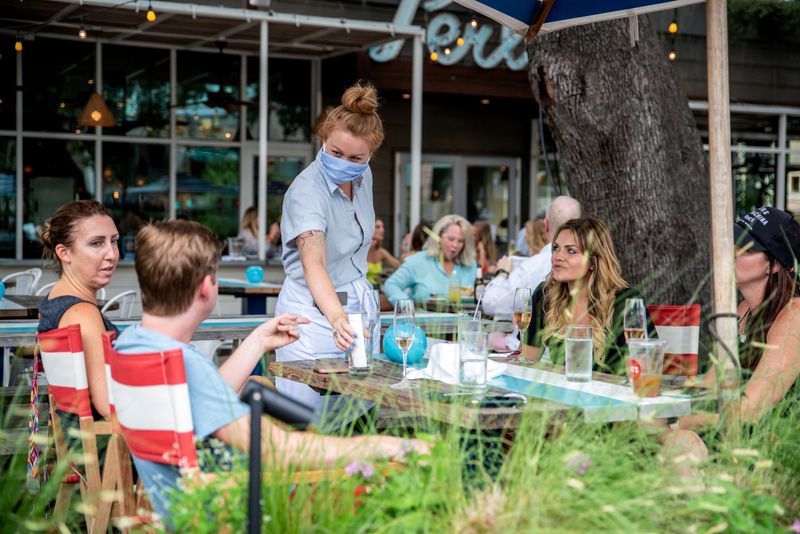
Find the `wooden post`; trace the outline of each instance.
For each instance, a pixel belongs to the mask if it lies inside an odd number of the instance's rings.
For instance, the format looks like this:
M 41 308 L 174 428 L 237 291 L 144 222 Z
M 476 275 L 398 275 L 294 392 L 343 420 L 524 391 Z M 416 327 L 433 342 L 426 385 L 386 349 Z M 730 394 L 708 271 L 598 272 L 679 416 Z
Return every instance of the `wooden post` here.
M 730 143 L 729 81 L 727 38 L 727 0 L 707 0 L 707 62 L 709 117 L 709 154 L 712 239 L 714 313 L 735 314 L 736 306 L 732 224 L 734 224 Z M 721 410 L 731 438 L 735 441 L 738 435 L 739 419 L 740 378 L 737 365 L 718 343 L 714 350 L 719 362 L 717 376 L 721 394 Z M 738 362 L 737 337 L 737 321 L 735 316 L 717 319 L 716 324 L 720 338 L 732 352 Z

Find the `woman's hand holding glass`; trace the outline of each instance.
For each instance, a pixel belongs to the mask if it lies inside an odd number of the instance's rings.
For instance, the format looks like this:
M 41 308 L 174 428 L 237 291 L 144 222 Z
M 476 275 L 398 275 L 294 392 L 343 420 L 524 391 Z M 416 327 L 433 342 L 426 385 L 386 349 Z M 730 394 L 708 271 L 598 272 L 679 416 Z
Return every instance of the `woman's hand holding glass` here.
M 345 352 L 351 350 L 354 346 L 357 335 L 350 324 L 346 313 L 342 312 L 331 324 L 333 332 L 333 336 L 336 347 Z

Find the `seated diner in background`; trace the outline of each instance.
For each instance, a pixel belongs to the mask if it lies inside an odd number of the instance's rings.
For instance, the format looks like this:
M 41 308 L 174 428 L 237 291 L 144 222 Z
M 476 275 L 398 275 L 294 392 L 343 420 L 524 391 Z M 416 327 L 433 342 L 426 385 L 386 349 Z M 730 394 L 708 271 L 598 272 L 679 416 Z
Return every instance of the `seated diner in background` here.
M 383 289 L 387 298 L 393 306 L 397 300 L 410 298 L 417 302 L 425 302 L 434 295 L 447 298 L 451 280 L 455 276 L 461 287 L 473 287 L 476 275 L 475 253 L 472 228 L 469 222 L 459 215 L 446 215 L 435 224 L 432 231 L 434 235 L 429 237 L 425 244 L 425 249 L 407 258 L 385 283 Z
M 754 422 L 789 395 L 795 403 L 800 398 L 800 280 L 797 269 L 797 260 L 800 255 L 800 224 L 788 213 L 773 207 L 762 207 L 747 214 L 734 224 L 736 286 L 742 298 L 737 309 L 739 320 L 739 352 L 744 385 L 740 408 L 741 422 Z M 679 419 L 676 425 L 683 429 L 698 429 L 719 423 L 719 414 L 693 414 Z M 715 366 L 698 382 L 711 389 L 717 389 Z
M 212 436 L 226 445 L 242 451 L 248 451 L 250 431 L 250 408 L 238 398 L 255 365 L 265 352 L 293 343 L 300 335 L 298 325 L 309 323 L 304 317 L 282 314 L 257 327 L 240 345 L 219 369 L 204 355 L 190 344 L 194 331 L 213 311 L 218 298 L 217 270 L 222 247 L 211 230 L 193 221 L 165 221 L 146 226 L 137 235 L 135 268 L 140 282 L 143 311 L 142 322 L 124 330 L 115 344 L 115 350 L 123 355 L 156 352 L 175 349 L 182 349 L 195 438 L 199 447 L 212 455 L 219 448 L 208 441 Z M 364 436 L 352 438 L 324 437 L 316 434 L 288 431 L 264 415 L 262 426 L 262 454 L 268 466 L 330 467 L 343 462 L 400 456 L 406 447 L 422 453 L 428 453 L 428 444 L 414 440 L 406 442 L 396 437 Z M 177 467 L 142 459 L 133 454 L 134 461 L 155 511 L 169 522 L 169 492 L 178 489 L 179 471 Z M 201 464 L 201 470 L 211 470 L 215 467 Z M 117 411 L 126 408 L 117 400 Z
M 44 244 L 43 258 L 50 262 L 59 279 L 39 306 L 39 317 L 38 332 L 45 332 L 73 325 L 80 325 L 86 373 L 93 414 L 95 419 L 107 418 L 110 414 L 102 336 L 103 332 L 119 330 L 98 310 L 96 293 L 110 283 L 119 259 L 119 234 L 107 208 L 95 200 L 81 200 L 68 203 L 58 208 L 53 216 L 44 223 L 41 232 L 41 238 Z M 79 429 L 78 415 L 58 411 L 65 430 L 70 428 Z M 79 443 L 78 439 L 66 432 L 70 445 Z
M 475 222 L 472 227 L 473 229 L 473 236 L 475 244 L 477 265 L 481 270 L 483 274 L 489 274 L 494 273 L 497 267 L 498 253 L 492 234 L 491 225 L 488 221 L 481 220 Z
M 533 293 L 532 318 L 526 342 L 522 347 L 523 355 L 530 360 L 540 360 L 545 349 L 549 349 L 549 360 L 563 366 L 566 329 L 569 325 L 587 324 L 592 326 L 594 362 L 593 369 L 600 372 L 615 374 L 624 374 L 624 358 L 626 347 L 623 328 L 624 301 L 629 298 L 641 298 L 640 294 L 621 277 L 619 264 L 608 228 L 600 219 L 590 217 L 569 220 L 556 230 L 552 246 L 552 271 Z M 652 321 L 648 315 L 648 337 L 657 338 Z
M 246 256 L 258 256 L 258 232 L 259 226 L 258 209 L 255 207 L 250 207 L 245 212 L 242 219 L 240 232 L 238 237 L 242 238 L 244 243 L 242 252 Z M 281 254 L 281 243 L 280 226 L 277 222 L 273 222 L 266 236 L 265 247 L 265 259 L 268 261 L 274 258 L 280 258 Z
M 382 220 L 376 218 L 375 229 L 372 238 L 372 242 L 367 257 L 367 273 L 366 278 L 374 286 L 380 285 L 378 277 L 383 274 L 386 266 L 391 272 L 399 266 L 401 262 L 385 249 L 382 244 L 385 234 L 385 228 Z
M 406 234 L 403 239 L 401 245 L 402 252 L 399 258 L 401 262 L 416 253 L 422 250 L 426 241 L 428 236 L 424 229 L 426 228 L 431 229 L 431 223 L 425 220 L 421 220 L 419 224 L 416 225 L 412 232 Z

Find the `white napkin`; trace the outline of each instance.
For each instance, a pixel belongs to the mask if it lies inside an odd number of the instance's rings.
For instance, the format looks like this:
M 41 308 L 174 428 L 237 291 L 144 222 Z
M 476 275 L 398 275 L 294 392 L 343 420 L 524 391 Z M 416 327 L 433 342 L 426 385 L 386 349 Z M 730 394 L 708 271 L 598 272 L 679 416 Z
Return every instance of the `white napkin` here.
M 425 369 L 407 369 L 407 379 L 416 379 L 425 378 L 435 380 L 454 385 L 458 384 L 459 346 L 457 343 L 441 343 L 432 347 L 428 364 Z M 506 364 L 496 362 L 492 360 L 487 360 L 487 381 L 496 378 L 505 372 L 506 368 Z

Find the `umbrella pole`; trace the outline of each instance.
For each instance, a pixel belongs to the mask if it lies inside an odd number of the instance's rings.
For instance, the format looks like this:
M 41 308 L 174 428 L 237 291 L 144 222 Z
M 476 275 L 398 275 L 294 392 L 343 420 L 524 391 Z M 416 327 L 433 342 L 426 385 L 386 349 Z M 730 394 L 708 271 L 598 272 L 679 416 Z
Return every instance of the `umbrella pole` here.
M 736 303 L 732 224 L 734 220 L 731 165 L 727 20 L 727 0 L 707 0 L 707 62 L 709 117 L 709 176 L 712 231 L 713 283 L 714 314 L 734 314 L 717 319 L 716 327 L 720 339 L 731 351 L 730 356 L 717 341 L 714 352 L 717 356 L 717 378 L 720 391 L 720 411 L 726 432 L 732 443 L 738 442 L 739 428 L 740 377 L 738 367 Z

